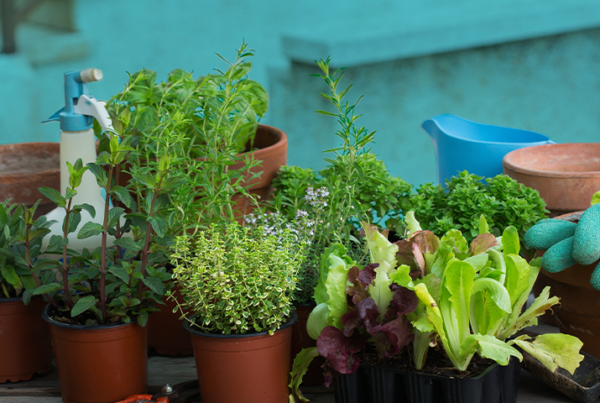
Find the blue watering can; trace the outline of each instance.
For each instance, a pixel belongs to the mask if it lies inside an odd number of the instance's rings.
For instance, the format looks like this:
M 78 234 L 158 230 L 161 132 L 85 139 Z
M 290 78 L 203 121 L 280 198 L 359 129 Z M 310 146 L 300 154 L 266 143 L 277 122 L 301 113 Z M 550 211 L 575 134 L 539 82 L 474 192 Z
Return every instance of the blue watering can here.
M 443 114 L 423 122 L 422 127 L 430 135 L 436 151 L 437 162 L 438 182 L 444 186 L 446 180 L 465 170 L 470 173 L 485 177 L 493 177 L 503 172 L 502 159 L 507 153 L 520 148 L 555 143 L 546 136 L 530 131 L 483 124 L 470 121 L 448 114 Z

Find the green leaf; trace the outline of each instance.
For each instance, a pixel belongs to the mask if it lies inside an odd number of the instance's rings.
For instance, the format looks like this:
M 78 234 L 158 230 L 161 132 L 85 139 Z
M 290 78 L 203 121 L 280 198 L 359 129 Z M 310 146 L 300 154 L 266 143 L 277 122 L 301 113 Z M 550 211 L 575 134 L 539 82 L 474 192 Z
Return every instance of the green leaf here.
M 108 227 L 111 228 L 115 226 L 121 216 L 125 211 L 123 208 L 119 207 L 114 207 L 109 210 L 108 217 Z
M 111 190 L 124 205 L 128 208 L 130 208 L 133 200 L 128 190 L 125 188 L 121 186 L 117 185 Z
M 498 307 L 507 313 L 512 313 L 512 308 L 511 299 L 508 292 L 504 287 L 504 286 L 497 281 L 489 278 L 479 278 L 474 281 L 472 290 L 472 294 L 480 292 L 486 291 L 491 298 Z
M 306 329 L 308 334 L 312 339 L 317 340 L 321 332 L 328 324 L 329 308 L 327 303 L 321 303 L 316 306 L 310 313 L 306 323 Z
M 79 299 L 75 304 L 71 310 L 71 317 L 75 317 L 95 306 L 95 305 L 97 301 L 95 297 L 91 295 L 87 296 Z
M 422 229 L 419 222 L 416 220 L 414 211 L 410 211 L 406 214 L 405 218 L 408 228 L 410 234 L 412 234 L 418 231 L 421 231 Z
M 89 204 L 85 203 L 83 203 L 78 205 L 77 205 L 73 208 L 76 209 L 80 209 L 84 210 L 88 212 L 92 218 L 95 218 L 96 214 L 95 208 Z
M 291 394 L 289 400 L 291 403 L 300 401 L 305 402 L 310 402 L 307 400 L 299 389 L 302 382 L 303 377 L 307 371 L 309 366 L 315 357 L 319 356 L 319 354 L 316 347 L 309 347 L 301 350 L 294 359 L 291 375 L 291 379 L 288 386 L 291 390 Z
M 37 190 L 49 199 L 58 206 L 63 208 L 66 207 L 66 201 L 64 197 L 62 196 L 58 190 L 48 187 L 41 187 Z
M 101 233 L 103 228 L 101 224 L 96 223 L 92 222 L 86 222 L 80 230 L 77 236 L 78 239 L 85 239 L 90 237 L 95 236 Z
M 389 270 L 397 266 L 396 254 L 398 251 L 398 245 L 392 243 L 383 235 L 378 231 L 376 226 L 363 222 L 361 223 L 366 235 L 365 237 L 368 245 L 371 258 L 371 263 L 378 263 L 380 264 L 385 261 Z
M 165 236 L 167 228 L 167 224 L 165 220 L 159 217 L 148 217 L 146 222 L 149 222 L 156 233 L 161 238 Z
M 130 250 L 134 252 L 137 252 L 143 249 L 142 241 L 137 241 L 139 242 L 134 241 L 132 238 L 126 237 L 122 237 L 124 238 L 116 239 L 114 242 L 115 245 L 120 246 L 126 249 L 126 250 Z
M 13 266 L 9 265 L 5 265 L 0 268 L 0 272 L 4 278 L 5 278 L 8 283 L 15 287 L 21 287 L 21 282 L 14 269 Z
M 527 341 L 528 336 L 524 335 L 510 342 L 516 344 L 537 359 L 553 373 L 559 366 L 573 375 L 584 358 L 579 352 L 583 344 L 578 338 L 567 334 L 541 334 L 532 342 Z
M 479 219 L 479 229 L 478 233 L 481 235 L 482 234 L 489 233 L 489 227 L 486 219 L 483 213 L 481 215 Z
M 460 354 L 461 358 L 465 357 L 472 354 L 476 351 L 483 357 L 493 360 L 504 366 L 508 365 L 511 356 L 516 356 L 521 362 L 523 358 L 520 352 L 513 347 L 504 342 L 499 340 L 495 336 L 475 334 L 466 338 L 460 348 Z
M 69 216 L 68 229 L 68 233 L 73 233 L 77 228 L 81 221 L 81 214 L 72 212 Z
M 126 269 L 120 266 L 112 266 L 109 271 L 111 273 L 116 277 L 120 279 L 125 283 L 129 283 L 130 277 Z
M 516 255 L 506 255 L 504 259 L 506 266 L 506 288 L 510 295 L 511 305 L 514 305 L 520 298 L 524 292 L 528 290 L 529 282 L 530 267 L 526 260 Z
M 511 254 L 518 255 L 520 250 L 520 245 L 518 232 L 516 228 L 512 226 L 508 226 L 504 231 L 502 235 L 502 239 L 503 251 L 506 256 Z
M 23 302 L 26 306 L 27 305 L 30 303 L 31 299 L 34 294 L 32 293 L 36 290 L 32 288 L 30 288 L 25 290 L 22 297 L 23 298 Z
M 103 167 L 95 163 L 90 163 L 86 164 L 88 168 L 94 175 L 98 184 L 101 188 L 105 188 L 107 184 L 108 178 L 107 174 Z
M 62 288 L 61 284 L 57 283 L 52 283 L 48 284 L 45 284 L 37 288 L 33 291 L 33 295 L 40 295 L 60 290 Z
M 332 254 L 342 259 L 347 266 L 353 265 L 352 261 L 346 254 L 347 252 L 345 247 L 339 243 L 334 243 L 325 249 L 325 251 L 321 254 L 320 263 L 319 279 L 314 291 L 314 299 L 317 304 L 325 303 L 330 299 L 325 285 L 328 277 L 329 269 L 331 265 L 329 258 Z
M 390 274 L 389 278 L 391 282 L 399 285 L 406 288 L 413 289 L 414 285 L 412 279 L 410 275 L 410 267 L 406 265 L 400 265 L 396 271 Z
M 542 315 L 553 306 L 559 303 L 560 299 L 555 296 L 549 297 L 550 286 L 544 288 L 537 298 L 535 299 L 533 303 L 516 321 L 513 326 L 512 326 L 504 331 L 507 332 L 498 337 L 502 338 L 507 337 L 526 327 L 537 325 L 537 317 Z
M 489 258 L 488 254 L 480 254 L 468 258 L 464 260 L 464 262 L 469 263 L 475 270 L 477 272 L 484 268 L 487 263 L 489 259 Z
M 597 191 L 592 197 L 591 202 L 591 206 L 592 206 L 600 202 L 600 191 Z
M 142 277 L 142 282 L 154 293 L 159 295 L 163 295 L 164 293 L 164 286 L 161 280 L 157 277 Z
M 139 314 L 137 317 L 137 322 L 141 327 L 145 327 L 147 323 L 148 319 L 148 315 L 149 316 L 147 312 L 146 312 Z
M 341 318 L 344 314 L 348 312 L 348 306 L 346 298 L 346 291 L 347 275 L 350 267 L 347 267 L 346 262 L 342 259 L 335 255 L 331 254 L 329 257 L 330 264 L 327 279 L 325 285 L 329 298 L 326 302 L 329 309 L 329 315 L 328 324 L 343 330 Z
M 470 302 L 475 274 L 473 267 L 467 263 L 459 261 L 454 261 L 449 264 L 444 273 L 440 303 L 440 308 L 444 320 L 445 328 L 450 345 L 449 346 L 452 350 L 455 356 L 459 356 L 459 350 L 463 340 L 470 334 L 470 329 L 469 325 L 470 317 Z

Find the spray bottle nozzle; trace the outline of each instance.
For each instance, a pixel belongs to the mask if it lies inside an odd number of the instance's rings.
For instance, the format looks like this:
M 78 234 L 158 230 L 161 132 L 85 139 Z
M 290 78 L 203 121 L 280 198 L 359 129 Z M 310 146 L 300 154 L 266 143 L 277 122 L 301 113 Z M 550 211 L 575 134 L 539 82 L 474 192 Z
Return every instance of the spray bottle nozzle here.
M 43 122 L 60 121 L 61 126 L 61 130 L 71 132 L 88 130 L 92 127 L 94 118 L 98 121 L 103 130 L 106 132 L 114 131 L 111 120 L 105 107 L 105 102 L 99 101 L 88 93 L 87 83 L 91 82 L 100 81 L 103 77 L 102 70 L 95 68 L 90 68 L 84 70 L 66 73 L 64 74 L 65 96 L 65 106 Z

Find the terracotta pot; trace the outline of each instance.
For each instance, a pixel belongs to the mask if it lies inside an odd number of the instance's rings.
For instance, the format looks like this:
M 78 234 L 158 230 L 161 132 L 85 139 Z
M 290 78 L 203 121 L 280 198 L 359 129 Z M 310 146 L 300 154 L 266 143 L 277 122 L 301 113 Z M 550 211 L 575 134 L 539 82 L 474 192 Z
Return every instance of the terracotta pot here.
M 256 173 L 262 172 L 261 177 L 249 181 L 251 193 L 259 196 L 261 200 L 268 200 L 273 190 L 272 186 L 272 182 L 281 167 L 287 164 L 287 149 L 288 145 L 287 136 L 283 131 L 273 127 L 259 124 L 254 142 L 254 147 L 259 149 L 251 153 L 254 159 L 262 161 L 261 165 L 250 170 L 250 174 L 245 177 L 249 178 Z M 239 216 L 250 213 L 253 209 L 248 203 L 245 197 L 236 194 L 233 198 L 235 204 L 235 208 Z M 132 176 L 125 172 L 121 172 L 119 176 L 119 185 L 123 186 L 127 186 Z M 244 168 L 245 162 L 239 162 L 230 166 L 232 170 L 238 170 Z M 238 156 L 244 156 L 247 154 L 238 154 Z M 128 166 L 126 170 L 131 169 Z
M 60 190 L 60 143 L 45 142 L 47 143 L 25 143 L 0 145 L 0 193 L 2 201 L 10 198 L 12 203 L 23 203 L 30 207 L 39 199 L 43 199 L 36 211 L 36 218 L 49 212 L 55 208 L 55 204 L 45 197 L 38 191 L 38 187 L 49 187 Z
M 552 144 L 522 148 L 509 153 L 503 158 L 504 173 L 527 186 L 539 191 L 541 197 L 545 200 L 547 207 L 554 215 L 563 214 L 588 208 L 593 194 L 600 189 L 600 143 L 568 143 L 566 144 Z
M 316 347 L 316 340 L 313 340 L 308 334 L 306 324 L 310 314 L 316 305 L 314 304 L 308 304 L 304 305 L 296 305 L 296 312 L 299 320 L 292 326 L 292 344 L 291 351 L 292 363 L 297 354 L 304 348 Z M 310 386 L 323 385 L 324 381 L 323 371 L 321 368 L 325 361 L 324 357 L 317 356 L 310 365 L 303 379 L 303 385 Z
M 191 333 L 200 388 L 203 403 L 247 402 L 254 403 L 288 402 L 289 391 L 288 387 L 291 362 L 291 342 L 292 326 L 297 320 L 297 316 L 294 312 L 292 318 L 271 336 L 266 332 L 236 335 L 207 334 L 191 328 L 187 320 L 184 324 L 185 329 Z
M 66 403 L 112 403 L 132 395 L 145 393 L 147 389 L 147 327 L 142 327 L 135 323 L 123 325 L 99 326 L 80 326 L 64 324 L 51 318 L 51 307 L 47 306 L 43 312 L 43 319 L 50 324 L 62 397 Z
M 591 275 L 598 262 L 591 265 L 581 265 L 577 264 L 559 273 L 550 273 L 542 269 L 538 279 L 551 287 L 550 295 L 560 297 L 560 305 L 553 308 L 558 326 L 562 332 L 576 336 L 584 343 L 582 350 L 600 359 L 600 317 L 598 313 L 600 309 L 600 292 L 592 287 L 590 283 Z M 578 212 L 560 216 L 555 218 L 577 222 L 582 212 Z
M 183 324 L 179 312 L 173 314 L 173 310 L 177 305 L 173 300 L 164 298 L 166 305 L 155 305 L 162 310 L 153 313 L 149 316 L 148 325 L 148 343 L 149 347 L 154 348 L 159 355 L 180 356 L 189 356 L 193 355 L 193 349 L 190 334 L 183 328 Z M 176 285 L 173 290 L 178 300 L 184 299 L 180 293 L 181 287 Z
M 34 374 L 44 374 L 50 372 L 52 368 L 52 350 L 48 325 L 42 319 L 42 312 L 46 303 L 42 297 L 34 297 L 26 307 L 21 297 L 8 299 L 0 299 L 0 383 L 24 381 L 31 379 Z

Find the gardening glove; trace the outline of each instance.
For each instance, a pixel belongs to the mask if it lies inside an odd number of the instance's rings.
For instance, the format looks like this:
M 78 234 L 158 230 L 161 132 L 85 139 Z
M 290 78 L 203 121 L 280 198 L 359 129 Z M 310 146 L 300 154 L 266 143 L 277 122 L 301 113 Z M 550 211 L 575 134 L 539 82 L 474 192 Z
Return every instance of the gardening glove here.
M 577 263 L 573 258 L 573 249 L 574 237 L 572 236 L 557 243 L 549 248 L 544 254 L 542 258 L 542 267 L 550 273 L 558 273 L 573 266 Z
M 588 265 L 592 264 L 600 259 L 600 204 L 595 204 L 586 210 L 582 215 L 577 226 L 575 233 L 573 247 L 573 257 L 576 262 L 583 265 Z
M 528 249 L 543 250 L 547 250 L 561 241 L 574 236 L 577 226 L 575 223 L 557 219 L 542 219 L 527 231 L 524 237 L 524 243 Z

